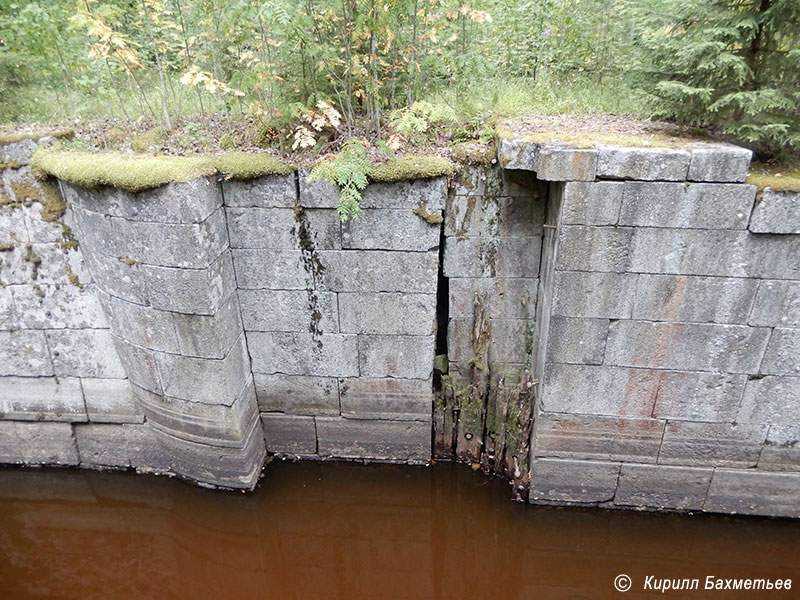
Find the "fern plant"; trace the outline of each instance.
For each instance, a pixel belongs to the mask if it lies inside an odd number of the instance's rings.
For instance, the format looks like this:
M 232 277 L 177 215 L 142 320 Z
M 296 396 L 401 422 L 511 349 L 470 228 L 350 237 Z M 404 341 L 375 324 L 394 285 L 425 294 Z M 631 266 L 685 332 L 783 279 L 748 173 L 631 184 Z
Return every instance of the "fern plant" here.
M 337 211 L 341 221 L 358 218 L 360 214 L 360 202 L 362 198 L 361 192 L 365 189 L 368 183 L 367 174 L 369 167 L 366 148 L 360 140 L 352 138 L 344 142 L 339 153 L 335 158 L 321 162 L 314 166 L 307 179 L 308 182 L 323 180 L 340 187 L 340 196 Z

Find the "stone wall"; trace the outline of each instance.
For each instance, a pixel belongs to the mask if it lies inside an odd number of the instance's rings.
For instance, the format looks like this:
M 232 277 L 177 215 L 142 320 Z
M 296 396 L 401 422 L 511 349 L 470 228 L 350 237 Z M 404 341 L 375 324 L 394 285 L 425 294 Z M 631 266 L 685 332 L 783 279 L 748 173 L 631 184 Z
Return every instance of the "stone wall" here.
M 435 332 L 439 233 L 446 186 L 445 178 L 388 185 L 372 185 L 365 191 L 360 218 L 342 224 L 336 210 L 339 190 L 325 182 L 306 183 L 306 173 L 279 178 L 271 177 L 248 182 L 224 182 L 223 190 L 236 277 L 258 401 L 268 449 L 282 456 L 360 458 L 420 463 L 430 460 L 432 384 Z
M 269 452 L 279 456 L 424 463 L 435 457 L 466 460 L 513 480 L 515 496 L 532 502 L 800 516 L 800 261 L 800 194 L 763 191 L 744 183 L 751 154 L 736 147 L 706 144 L 669 150 L 599 146 L 587 149 L 508 138 L 499 147 L 499 165 L 461 166 L 454 177 L 371 185 L 365 190 L 360 219 L 342 223 L 337 214 L 338 189 L 298 173 L 240 181 L 213 176 L 133 194 L 112 188 L 88 190 L 61 182 L 57 188 L 35 180 L 26 164 L 37 142 L 25 141 L 4 147 L 0 223 L 0 337 L 4 341 L 0 379 L 0 463 L 129 468 L 179 475 L 204 485 L 252 489 Z
M 0 187 L 0 376 L 0 463 L 138 467 L 152 467 L 150 454 L 136 445 L 148 435 L 142 411 L 135 401 L 126 372 L 114 347 L 108 321 L 98 299 L 97 288 L 85 263 L 84 248 L 77 240 L 74 211 L 65 203 L 57 187 L 35 180 L 28 165 L 38 141 L 25 140 L 0 147 L 1 178 Z
M 533 169 L 551 181 L 551 194 L 559 230 L 552 242 L 552 272 L 544 286 L 551 306 L 547 333 L 540 336 L 539 390 L 533 431 L 531 501 L 799 516 L 800 480 L 797 445 L 800 438 L 800 260 L 800 199 L 797 194 L 758 193 L 755 186 L 744 184 L 750 155 L 738 148 L 703 146 L 681 150 L 664 151 L 608 147 L 580 152 L 580 162 L 564 148 L 528 150 L 532 160 L 506 146 L 506 156 L 514 167 Z

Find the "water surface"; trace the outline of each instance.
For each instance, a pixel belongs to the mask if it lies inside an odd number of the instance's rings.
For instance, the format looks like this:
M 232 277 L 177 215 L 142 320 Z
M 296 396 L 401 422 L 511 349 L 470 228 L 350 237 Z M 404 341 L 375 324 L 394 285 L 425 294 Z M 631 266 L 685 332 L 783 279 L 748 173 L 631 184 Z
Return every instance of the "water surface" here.
M 590 599 L 656 597 L 639 591 L 646 574 L 661 577 L 757 577 L 794 579 L 795 589 L 789 592 L 675 592 L 673 598 L 800 598 L 800 523 L 784 520 L 653 514 L 613 511 L 532 507 L 510 503 L 507 483 L 486 479 L 467 468 L 444 464 L 426 468 L 330 463 L 274 463 L 270 464 L 255 494 L 207 491 L 177 480 L 126 473 L 104 473 L 76 470 L 0 469 L 0 598 L 97 599 L 150 598 L 161 600 L 242 599 L 482 599 Z M 612 590 L 613 578 L 622 572 L 634 578 L 634 589 L 624 595 Z

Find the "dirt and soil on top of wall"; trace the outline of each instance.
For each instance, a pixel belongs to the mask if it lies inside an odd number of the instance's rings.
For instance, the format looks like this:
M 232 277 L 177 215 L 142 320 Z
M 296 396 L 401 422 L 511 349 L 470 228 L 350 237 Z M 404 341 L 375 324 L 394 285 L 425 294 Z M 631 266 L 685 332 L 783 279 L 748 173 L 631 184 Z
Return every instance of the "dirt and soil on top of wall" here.
M 295 169 L 295 165 L 308 166 L 335 155 L 343 139 L 357 136 L 365 143 L 371 164 L 370 180 L 387 182 L 452 174 L 455 164 L 470 163 L 489 165 L 495 162 L 494 142 L 453 133 L 454 129 L 448 126 L 432 127 L 422 135 L 405 135 L 387 129 L 379 136 L 358 125 L 348 132 L 327 129 L 319 133 L 317 142 L 312 148 L 294 149 L 291 131 L 276 131 L 251 118 L 232 119 L 223 115 L 212 115 L 202 121 L 183 119 L 170 131 L 145 120 L 129 123 L 108 120 L 45 126 L 23 125 L 0 132 L 0 145 L 50 135 L 60 140 L 59 160 L 40 160 L 39 168 L 48 173 L 69 178 L 82 185 L 115 185 L 134 191 L 173 181 L 182 181 L 217 173 L 229 178 L 247 179 L 261 175 L 284 174 Z M 498 122 L 497 135 L 539 143 L 557 141 L 584 148 L 602 144 L 659 148 L 681 148 L 690 143 L 730 141 L 709 135 L 706 130 L 683 127 L 665 121 L 645 121 L 625 115 L 586 114 L 582 115 L 531 115 Z M 789 163 L 770 165 L 754 163 L 749 181 L 763 187 L 784 190 L 800 190 L 800 159 Z M 98 163 L 98 153 L 103 155 L 102 163 Z

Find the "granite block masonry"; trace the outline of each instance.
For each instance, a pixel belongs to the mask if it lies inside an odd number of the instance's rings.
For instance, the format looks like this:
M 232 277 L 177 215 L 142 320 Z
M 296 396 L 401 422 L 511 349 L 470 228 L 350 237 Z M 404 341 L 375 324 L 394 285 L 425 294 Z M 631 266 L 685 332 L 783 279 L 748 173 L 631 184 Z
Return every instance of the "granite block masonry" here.
M 455 176 L 367 186 L 361 220 L 341 223 L 336 212 L 339 190 L 323 182 L 307 183 L 304 172 L 239 181 L 205 177 L 133 194 L 114 188 L 89 189 L 35 180 L 26 163 L 38 140 L 3 151 L 23 158 L 2 172 L 0 215 L 0 463 L 127 469 L 180 476 L 204 486 L 253 489 L 268 453 L 291 458 L 382 461 L 417 464 L 452 456 L 513 480 L 514 497 L 536 503 L 800 517 L 800 241 L 798 193 L 758 190 L 746 182 L 750 151 L 724 144 L 688 144 L 668 149 L 530 142 L 520 138 L 500 140 L 498 165 L 460 165 Z M 417 215 L 420 206 L 443 223 Z

